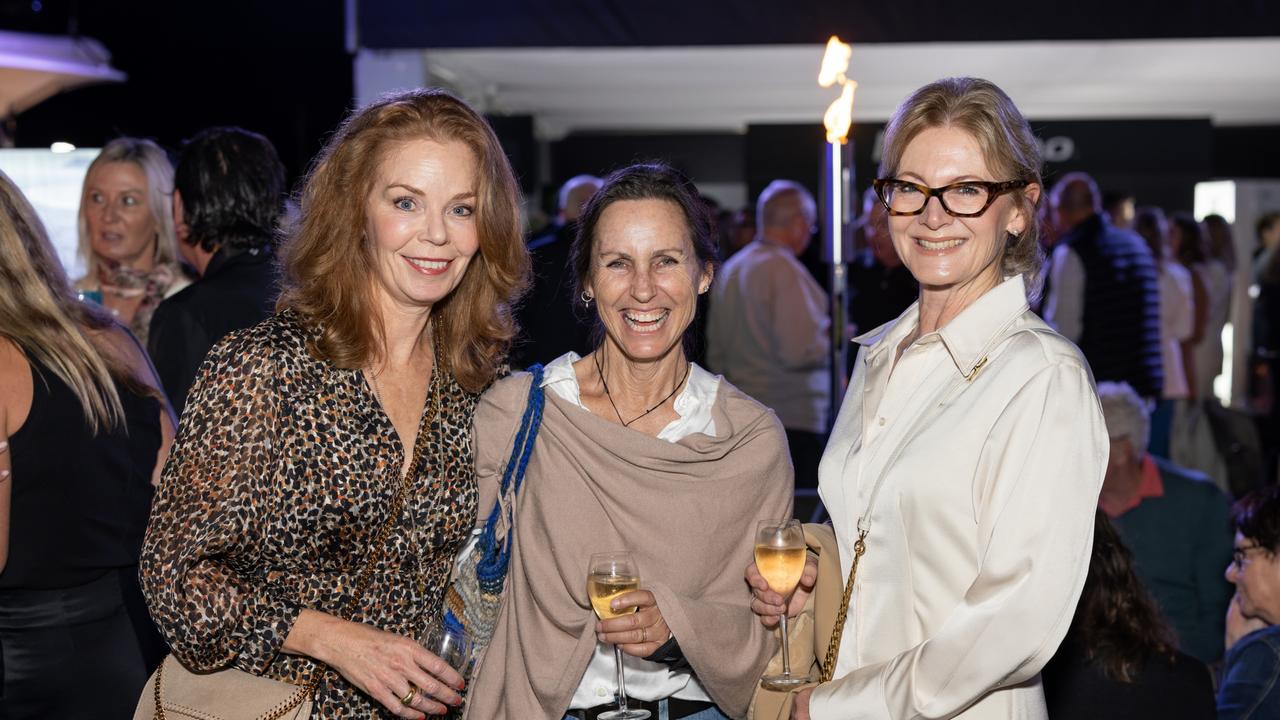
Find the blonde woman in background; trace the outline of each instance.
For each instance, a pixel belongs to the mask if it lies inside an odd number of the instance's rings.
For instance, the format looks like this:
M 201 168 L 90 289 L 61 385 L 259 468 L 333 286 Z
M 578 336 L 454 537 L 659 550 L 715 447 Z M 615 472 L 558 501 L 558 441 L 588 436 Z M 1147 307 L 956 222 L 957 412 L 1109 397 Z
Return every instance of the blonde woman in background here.
M 128 718 L 147 676 L 140 639 L 150 632 L 144 612 L 130 618 L 130 610 L 143 608 L 135 577 L 152 491 L 173 435 L 173 421 L 142 348 L 126 330 L 98 306 L 78 301 L 31 206 L 7 177 L 0 173 L 0 321 L 0 635 L 1 667 L 0 718 Z
M 79 216 L 79 256 L 86 265 L 88 273 L 75 284 L 82 297 L 101 304 L 133 332 L 145 346 L 151 316 L 159 302 L 191 283 L 179 263 L 172 213 L 173 167 L 165 151 L 151 140 L 122 137 L 109 142 L 91 164 L 84 180 Z

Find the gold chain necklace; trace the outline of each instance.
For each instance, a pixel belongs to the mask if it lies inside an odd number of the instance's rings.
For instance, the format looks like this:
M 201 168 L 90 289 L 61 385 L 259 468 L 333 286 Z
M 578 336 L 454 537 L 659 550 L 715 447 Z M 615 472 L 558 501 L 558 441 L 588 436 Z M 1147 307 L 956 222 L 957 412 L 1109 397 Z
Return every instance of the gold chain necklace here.
M 624 421 L 616 404 L 613 400 L 608 386 L 603 374 L 599 356 L 601 352 L 597 352 L 593 356 L 602 385 L 610 404 L 623 427 L 627 427 L 656 410 L 670 400 L 683 385 L 691 370 L 691 363 L 686 364 L 686 372 L 670 393 L 659 402 L 631 420 Z

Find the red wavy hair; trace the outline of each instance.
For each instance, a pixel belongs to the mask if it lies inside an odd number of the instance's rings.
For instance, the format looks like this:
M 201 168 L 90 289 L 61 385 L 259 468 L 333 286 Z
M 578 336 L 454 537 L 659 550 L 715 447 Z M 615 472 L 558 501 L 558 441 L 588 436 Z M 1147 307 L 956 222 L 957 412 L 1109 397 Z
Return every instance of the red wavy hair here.
M 462 101 L 439 89 L 420 89 L 387 95 L 352 114 L 338 129 L 317 158 L 302 188 L 299 211 L 281 246 L 282 292 L 276 310 L 292 310 L 321 331 L 310 349 L 316 356 L 347 369 L 364 367 L 381 354 L 384 340 L 372 293 L 375 273 L 371 249 L 363 234 L 366 223 L 365 204 L 384 153 L 400 143 L 417 139 L 464 142 L 473 152 L 479 163 L 476 214 L 480 247 L 456 289 L 433 308 L 440 354 L 461 386 L 476 393 L 491 383 L 517 329 L 510 309 L 528 282 L 529 258 L 521 233 L 519 193 L 506 155 L 487 121 Z

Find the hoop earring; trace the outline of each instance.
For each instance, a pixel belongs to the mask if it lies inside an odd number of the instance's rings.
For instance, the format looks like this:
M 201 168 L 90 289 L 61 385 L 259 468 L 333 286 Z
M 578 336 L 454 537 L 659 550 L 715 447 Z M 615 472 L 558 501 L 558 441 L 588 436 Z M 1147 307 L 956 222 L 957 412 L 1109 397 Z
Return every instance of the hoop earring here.
M 584 306 L 585 307 L 589 307 L 593 297 L 588 291 L 585 290 L 580 293 L 580 298 Z

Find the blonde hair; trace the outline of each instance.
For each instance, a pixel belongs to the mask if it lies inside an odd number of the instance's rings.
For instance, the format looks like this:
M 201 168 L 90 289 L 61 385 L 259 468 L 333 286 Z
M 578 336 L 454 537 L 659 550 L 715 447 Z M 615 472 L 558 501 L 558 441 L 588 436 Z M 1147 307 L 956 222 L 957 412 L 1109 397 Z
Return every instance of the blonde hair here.
M 922 131 L 933 128 L 952 127 L 966 131 L 977 141 L 989 169 L 999 181 L 1018 180 L 1042 187 L 1041 172 L 1042 160 L 1038 144 L 1027 122 L 1010 98 L 996 85 L 984 79 L 962 77 L 942 79 L 919 88 L 899 106 L 886 127 L 879 177 L 893 177 L 897 172 L 906 147 Z M 1004 277 L 1023 275 L 1028 300 L 1037 300 L 1042 289 L 1041 268 L 1045 255 L 1039 243 L 1040 221 L 1036 208 L 1039 200 L 1032 202 L 1023 191 L 1010 193 L 1021 206 L 1026 224 L 1022 233 L 1009 237 L 1001 259 L 1001 270 Z
M 177 262 L 178 253 L 172 209 L 172 199 L 174 183 L 174 169 L 166 152 L 151 140 L 128 137 L 120 137 L 109 142 L 92 162 L 85 175 L 78 218 L 78 255 L 87 268 L 86 281 L 97 282 L 98 259 L 92 249 L 86 216 L 86 199 L 91 175 L 96 169 L 111 163 L 132 163 L 141 169 L 147 181 L 147 201 L 157 227 L 156 261 L 158 265 Z
M 88 333 L 110 328 L 115 324 L 105 312 L 77 300 L 40 220 L 26 198 L 8 176 L 0 172 L 0 288 L 0 334 L 15 343 L 24 354 L 37 360 L 67 385 L 78 398 L 91 431 L 96 434 L 102 427 L 114 428 L 124 425 L 124 412 L 115 382 L 120 381 L 132 388 L 131 374 L 122 361 L 98 350 Z
M 315 355 L 345 369 L 362 367 L 381 353 L 384 340 L 371 292 L 375 278 L 374 261 L 365 236 L 365 203 L 384 155 L 399 143 L 422 138 L 465 143 L 473 152 L 478 166 L 476 217 L 480 249 L 468 266 L 458 286 L 432 309 L 440 352 L 461 387 L 477 393 L 492 381 L 517 329 L 510 309 L 527 282 L 530 260 L 521 234 L 520 199 L 515 179 L 503 149 L 487 122 L 462 101 L 439 89 L 420 89 L 387 95 L 351 115 L 328 141 L 303 184 L 299 211 L 281 247 L 282 292 L 276 309 L 292 310 L 321 332 L 309 350 Z

